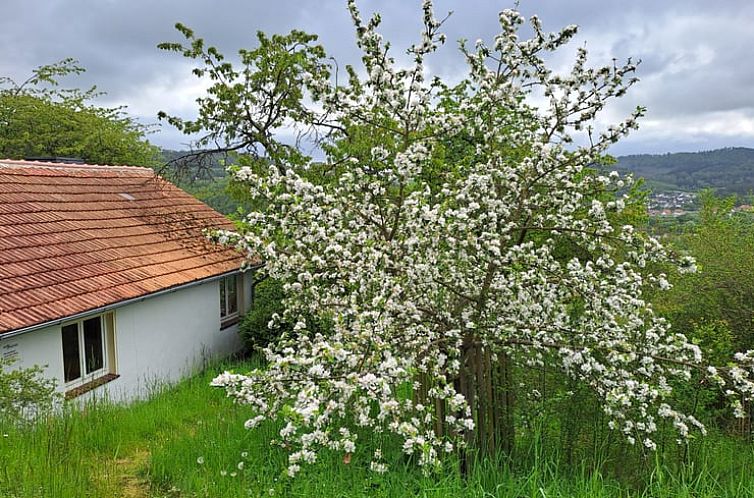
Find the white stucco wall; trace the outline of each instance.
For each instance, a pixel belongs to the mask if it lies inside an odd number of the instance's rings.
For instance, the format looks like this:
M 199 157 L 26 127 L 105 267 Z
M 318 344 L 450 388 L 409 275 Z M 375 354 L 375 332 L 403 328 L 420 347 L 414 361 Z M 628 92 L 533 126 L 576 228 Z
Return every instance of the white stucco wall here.
M 60 326 L 46 328 L 18 336 L 6 338 L 0 336 L 0 351 L 7 357 L 11 357 L 16 360 L 11 367 L 30 367 L 36 365 L 45 366 L 45 374 L 49 377 L 62 380 L 63 370 L 62 341 Z
M 207 361 L 234 353 L 242 348 L 236 325 L 220 329 L 220 280 L 215 280 L 168 293 L 143 299 L 114 309 L 114 343 L 116 363 L 114 371 L 120 377 L 86 394 L 83 398 L 106 395 L 115 400 L 126 400 L 148 396 L 153 387 L 176 381 L 200 369 Z M 17 359 L 16 366 L 46 365 L 45 374 L 56 380 L 60 391 L 64 391 L 62 343 L 61 332 L 62 323 L 12 337 L 0 339 L 0 354 L 14 355 Z M 251 273 L 243 275 L 243 311 L 249 310 Z

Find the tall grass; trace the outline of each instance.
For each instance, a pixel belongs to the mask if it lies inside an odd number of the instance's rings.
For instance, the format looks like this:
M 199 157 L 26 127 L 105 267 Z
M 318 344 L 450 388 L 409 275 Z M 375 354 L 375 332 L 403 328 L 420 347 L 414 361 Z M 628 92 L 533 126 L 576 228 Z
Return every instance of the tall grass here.
M 280 428 L 273 420 L 250 432 L 242 428 L 248 413 L 207 384 L 220 366 L 168 389 L 157 392 L 151 400 L 124 407 L 101 401 L 90 403 L 81 410 L 71 410 L 30 427 L 19 428 L 0 421 L 0 498 L 63 498 L 145 496 L 177 498 L 275 496 L 308 497 L 513 497 L 517 498 L 582 497 L 754 497 L 754 449 L 745 442 L 717 434 L 694 441 L 684 453 L 673 447 L 640 459 L 635 453 L 616 451 L 604 445 L 582 444 L 587 450 L 567 459 L 544 424 L 530 427 L 528 434 L 522 433 L 513 457 L 475 463 L 466 479 L 461 476 L 454 461 L 448 461 L 443 472 L 425 477 L 391 440 L 380 440 L 391 470 L 382 476 L 368 471 L 370 450 L 359 451 L 348 464 L 344 462 L 341 454 L 325 453 L 316 465 L 304 468 L 294 480 L 285 477 L 286 453 L 268 443 Z M 367 447 L 377 445 L 376 434 L 362 433 L 358 442 Z

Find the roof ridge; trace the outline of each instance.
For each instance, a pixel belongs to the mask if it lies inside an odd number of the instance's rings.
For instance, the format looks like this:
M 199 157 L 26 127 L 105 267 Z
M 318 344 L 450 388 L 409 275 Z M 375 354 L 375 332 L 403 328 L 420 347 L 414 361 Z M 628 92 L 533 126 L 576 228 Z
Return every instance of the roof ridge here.
M 86 163 L 69 163 L 45 161 L 27 160 L 0 159 L 0 167 L 5 167 L 22 169 L 30 167 L 47 169 L 76 170 L 114 170 L 137 171 L 148 171 L 151 176 L 156 174 L 151 168 L 139 166 L 119 165 L 90 164 Z

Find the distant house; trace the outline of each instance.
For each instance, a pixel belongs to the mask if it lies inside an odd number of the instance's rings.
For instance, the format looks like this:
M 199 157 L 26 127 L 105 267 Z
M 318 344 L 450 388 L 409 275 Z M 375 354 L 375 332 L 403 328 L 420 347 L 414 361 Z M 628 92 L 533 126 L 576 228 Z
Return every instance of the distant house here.
M 155 383 L 178 380 L 209 358 L 235 352 L 242 347 L 237 332 L 238 319 L 251 303 L 251 275 L 239 271 L 242 259 L 235 251 L 211 244 L 202 233 L 205 228 L 233 228 L 226 218 L 145 168 L 0 160 L 0 354 L 21 366 L 46 365 L 45 374 L 57 380 L 59 388 L 69 399 L 91 391 L 124 400 L 144 395 Z

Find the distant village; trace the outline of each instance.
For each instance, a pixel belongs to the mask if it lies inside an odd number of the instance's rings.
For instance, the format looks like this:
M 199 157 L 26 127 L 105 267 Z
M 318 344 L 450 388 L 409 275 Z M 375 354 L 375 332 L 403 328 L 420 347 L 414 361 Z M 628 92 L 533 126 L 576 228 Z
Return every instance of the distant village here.
M 698 212 L 697 201 L 698 194 L 692 192 L 672 191 L 651 193 L 648 203 L 648 213 L 650 216 L 673 217 L 677 217 L 688 214 Z M 733 212 L 751 211 L 753 207 L 747 203 L 733 208 Z
M 648 214 L 652 216 L 680 216 L 694 211 L 695 202 L 697 197 L 697 193 L 677 191 L 668 191 L 664 192 L 658 192 L 650 194 L 648 205 Z

